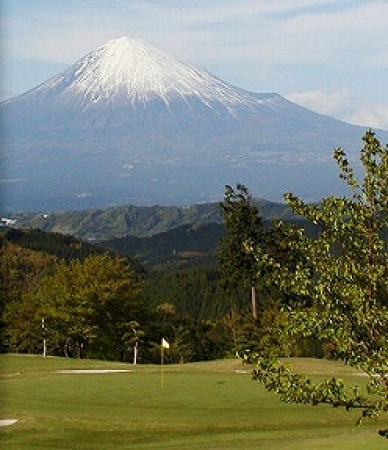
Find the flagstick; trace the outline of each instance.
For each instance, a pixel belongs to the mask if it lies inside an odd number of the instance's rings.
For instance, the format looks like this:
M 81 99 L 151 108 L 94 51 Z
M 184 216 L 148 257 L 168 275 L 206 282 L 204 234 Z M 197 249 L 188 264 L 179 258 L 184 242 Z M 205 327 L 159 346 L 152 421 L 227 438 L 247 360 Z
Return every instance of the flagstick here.
M 163 338 L 162 337 L 161 344 L 161 388 L 165 387 L 164 386 L 164 348 L 170 348 L 170 344 Z
M 164 372 L 163 368 L 164 364 L 164 349 L 163 344 L 162 342 L 161 349 L 161 379 L 160 377 L 161 388 L 165 387 L 164 386 Z

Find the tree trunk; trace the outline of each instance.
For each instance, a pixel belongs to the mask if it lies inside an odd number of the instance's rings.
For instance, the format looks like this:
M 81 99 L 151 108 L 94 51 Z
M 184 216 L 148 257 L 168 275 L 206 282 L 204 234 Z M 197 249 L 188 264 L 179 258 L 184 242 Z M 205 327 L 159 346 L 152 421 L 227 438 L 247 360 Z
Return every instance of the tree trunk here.
M 256 289 L 254 285 L 251 286 L 251 291 L 252 309 L 252 315 L 255 320 L 257 319 L 257 308 L 256 293 Z

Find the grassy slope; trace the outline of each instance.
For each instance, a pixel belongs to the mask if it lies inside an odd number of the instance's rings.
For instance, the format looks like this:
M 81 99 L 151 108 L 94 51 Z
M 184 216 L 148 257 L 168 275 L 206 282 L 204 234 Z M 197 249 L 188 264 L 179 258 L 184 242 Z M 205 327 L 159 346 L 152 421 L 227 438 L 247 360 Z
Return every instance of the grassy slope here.
M 386 448 L 386 443 L 375 431 L 387 423 L 367 424 L 358 429 L 354 424 L 358 415 L 326 407 L 313 408 L 309 406 L 282 404 L 277 397 L 250 380 L 249 374 L 236 373 L 234 369 L 242 369 L 236 361 L 220 361 L 165 367 L 163 379 L 158 366 L 133 366 L 108 362 L 70 360 L 29 356 L 0 355 L 1 391 L 5 399 L 2 403 L 0 418 L 17 418 L 18 424 L 0 429 L 0 441 L 8 450 L 25 449 L 157 449 L 257 449 L 264 448 L 288 450 L 299 449 L 367 449 L 372 450 Z M 298 360 L 297 364 L 305 371 L 316 374 L 334 373 L 349 377 L 354 375 L 343 371 L 341 366 L 326 361 Z M 133 369 L 130 373 L 95 375 L 67 375 L 54 373 L 58 369 L 91 368 L 113 368 Z

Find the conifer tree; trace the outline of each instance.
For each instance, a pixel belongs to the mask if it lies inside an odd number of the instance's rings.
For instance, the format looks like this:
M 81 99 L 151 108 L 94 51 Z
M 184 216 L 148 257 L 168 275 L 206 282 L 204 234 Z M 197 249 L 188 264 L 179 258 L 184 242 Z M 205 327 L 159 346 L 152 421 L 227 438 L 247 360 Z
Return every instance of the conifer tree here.
M 218 257 L 221 279 L 226 289 L 233 292 L 237 286 L 241 286 L 241 281 L 251 289 L 252 309 L 252 315 L 255 320 L 257 316 L 256 283 L 255 260 L 254 255 L 246 251 L 245 242 L 251 242 L 259 243 L 262 241 L 263 229 L 262 221 L 257 208 L 253 202 L 249 190 L 241 184 L 237 184 L 235 189 L 228 185 L 226 186 L 224 199 L 220 206 L 226 230 L 226 235 L 222 239 Z

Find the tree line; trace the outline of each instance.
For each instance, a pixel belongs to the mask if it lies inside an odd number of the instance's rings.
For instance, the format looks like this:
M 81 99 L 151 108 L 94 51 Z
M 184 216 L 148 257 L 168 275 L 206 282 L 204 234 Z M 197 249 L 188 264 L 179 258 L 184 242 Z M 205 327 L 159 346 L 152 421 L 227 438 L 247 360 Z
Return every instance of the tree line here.
M 3 351 L 27 353 L 42 353 L 43 337 L 47 342 L 47 352 L 51 355 L 111 359 L 132 362 L 135 345 L 139 351 L 138 362 L 159 362 L 160 338 L 164 337 L 172 344 L 166 357 L 166 362 L 203 360 L 224 357 L 231 347 L 227 326 L 210 314 L 197 315 L 191 313 L 197 306 L 190 304 L 190 297 L 204 294 L 198 290 L 191 292 L 189 286 L 200 282 L 195 273 L 191 275 L 175 274 L 177 280 L 172 288 L 172 292 L 186 291 L 188 305 L 179 308 L 179 297 L 170 292 L 171 286 L 162 282 L 163 273 L 151 274 L 136 270 L 128 259 L 106 253 L 89 255 L 82 259 L 62 260 L 53 255 L 22 247 L 3 239 L 1 243 L 2 286 L 1 295 L 1 332 Z M 160 280 L 157 290 L 152 287 Z M 183 283 L 179 282 L 182 276 L 187 280 Z M 205 296 L 207 300 L 210 304 L 210 295 Z
M 166 355 L 166 362 L 184 362 L 222 358 L 250 348 L 255 349 L 261 324 L 251 318 L 249 305 L 250 299 L 242 278 L 236 281 L 233 290 L 228 291 L 222 283 L 219 268 L 212 266 L 191 267 L 181 270 L 146 270 L 133 260 L 80 241 L 72 237 L 32 230 L 16 230 L 10 229 L 2 232 L 0 253 L 2 285 L 1 294 L 1 330 L 2 352 L 42 353 L 43 336 L 47 342 L 47 352 L 51 355 L 132 361 L 135 347 L 139 349 L 138 362 L 159 362 L 159 339 L 163 336 L 172 344 Z M 290 346 L 289 354 L 316 354 L 304 344 Z M 265 314 L 260 314 L 260 321 L 264 320 Z M 273 304 L 272 315 L 277 310 Z

